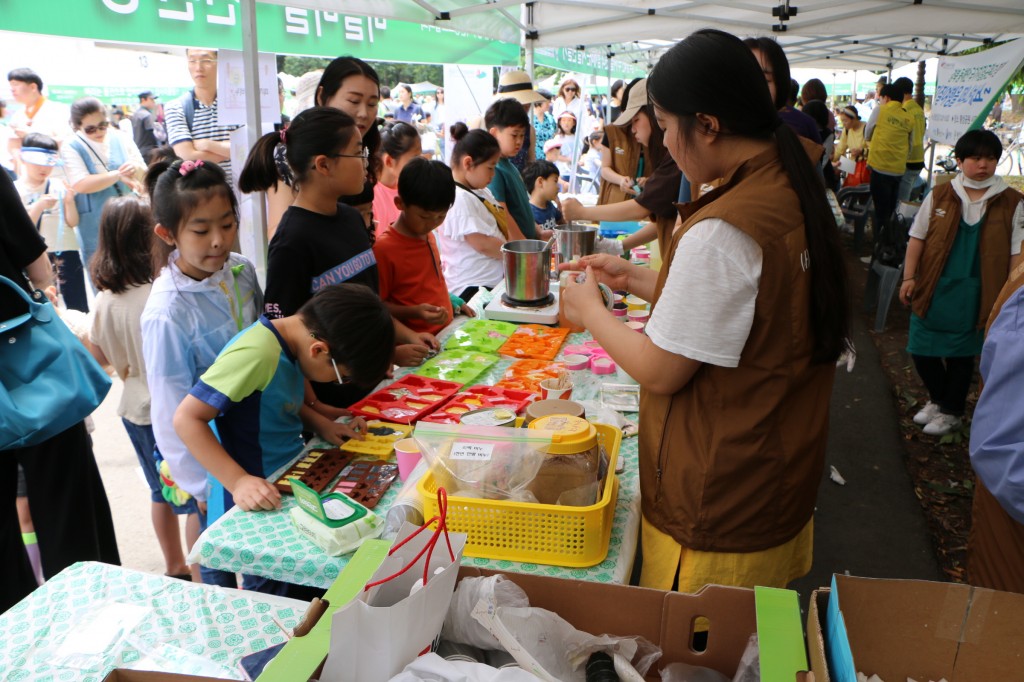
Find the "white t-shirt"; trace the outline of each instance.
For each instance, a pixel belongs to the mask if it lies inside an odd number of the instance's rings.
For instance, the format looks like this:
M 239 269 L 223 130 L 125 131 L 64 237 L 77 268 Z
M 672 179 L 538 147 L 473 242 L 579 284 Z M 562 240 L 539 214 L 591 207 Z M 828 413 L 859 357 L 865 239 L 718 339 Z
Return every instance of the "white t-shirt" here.
M 762 267 L 762 253 L 758 244 L 750 237 L 731 224 L 719 219 L 707 219 L 697 223 L 682 237 L 673 258 L 663 291 L 646 328 L 647 335 L 658 348 L 698 361 L 724 367 L 737 367 L 752 326 Z
M 46 243 L 48 252 L 78 251 L 79 245 L 74 228 L 65 224 L 62 237 L 60 233 L 60 212 L 65 190 L 62 180 L 54 172 L 49 179 L 40 185 L 31 186 L 25 176 L 15 181 L 15 186 L 26 210 L 45 193 L 49 184 L 49 193 L 58 196 L 58 205 L 46 211 L 41 215 L 38 228 Z
M 146 165 L 132 137 L 114 128 L 108 128 L 107 135 L 102 144 L 85 138 L 82 134 L 77 136 L 79 142 L 89 147 L 99 158 L 109 171 L 117 168 L 110 166 L 110 147 L 112 136 L 117 137 L 126 153 L 126 161 L 133 163 L 139 176 L 145 170 Z M 87 178 L 90 174 L 83 158 L 68 142 L 61 146 L 61 156 L 65 164 L 65 170 L 69 183 L 73 186 L 80 180 Z M 91 160 L 98 173 L 103 172 L 96 157 L 90 153 Z
M 962 180 L 962 175 L 958 174 L 950 182 L 961 203 L 962 219 L 968 224 L 975 224 L 983 218 L 989 200 L 996 196 L 1007 188 L 1006 183 L 1000 178 L 994 186 L 989 188 L 983 196 L 976 201 L 971 201 L 964 188 Z M 909 232 L 910 236 L 922 240 L 926 239 L 932 214 L 933 194 L 929 193 L 924 199 Z M 1011 256 L 1021 253 L 1021 246 L 1024 239 L 1024 202 L 1019 202 L 1015 210 L 1012 219 L 1012 227 L 1010 249 Z
M 30 128 L 32 132 L 44 134 L 60 142 L 68 138 L 72 133 L 70 126 L 70 109 L 66 105 L 46 99 L 30 121 L 24 108 L 11 116 L 10 125 L 12 129 L 24 126 Z
M 504 271 L 502 261 L 484 255 L 475 250 L 465 239 L 468 234 L 477 234 L 504 239 L 493 216 L 478 197 L 482 197 L 497 206 L 497 201 L 487 187 L 471 192 L 457 186 L 455 201 L 438 231 L 444 276 L 450 293 L 457 295 L 469 286 L 495 286 L 504 279 Z

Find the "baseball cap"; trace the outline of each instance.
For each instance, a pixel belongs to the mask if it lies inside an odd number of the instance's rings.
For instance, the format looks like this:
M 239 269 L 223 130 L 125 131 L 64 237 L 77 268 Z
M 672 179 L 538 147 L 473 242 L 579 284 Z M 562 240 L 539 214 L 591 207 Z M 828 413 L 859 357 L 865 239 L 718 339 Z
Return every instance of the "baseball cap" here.
M 629 91 L 627 105 L 612 124 L 618 126 L 624 126 L 629 124 L 632 119 L 644 106 L 648 104 L 648 97 L 646 89 L 646 78 L 642 78 L 635 83 Z
M 147 90 L 139 93 L 138 96 L 139 101 L 141 101 L 148 98 L 159 99 L 159 95 L 157 95 L 152 92 Z

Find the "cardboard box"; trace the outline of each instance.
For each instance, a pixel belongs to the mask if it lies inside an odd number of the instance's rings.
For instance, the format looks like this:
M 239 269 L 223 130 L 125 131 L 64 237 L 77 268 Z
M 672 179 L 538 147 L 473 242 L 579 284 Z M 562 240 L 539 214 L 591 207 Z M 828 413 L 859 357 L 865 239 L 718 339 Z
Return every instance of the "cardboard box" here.
M 103 682 L 223 682 L 223 679 L 189 675 L 184 675 L 161 672 L 139 671 L 116 669 L 108 674 L 103 680 Z
M 832 589 L 813 592 L 808 618 L 807 631 L 812 669 L 818 682 L 846 682 L 851 673 L 877 674 L 886 682 L 904 682 L 909 677 L 922 682 L 944 678 L 950 682 L 1024 680 L 1024 595 L 1001 592 L 964 585 L 911 580 L 886 580 L 835 575 Z
M 762 680 L 802 680 L 796 672 L 808 669 L 797 595 L 793 591 L 762 588 L 755 590 L 710 585 L 695 596 L 628 586 L 551 578 L 526 574 L 504 574 L 527 592 L 531 605 L 553 611 L 579 629 L 595 634 L 640 635 L 662 647 L 663 655 L 648 679 L 659 680 L 657 670 L 669 663 L 678 661 L 713 668 L 731 677 L 752 633 L 759 632 L 762 652 Z M 328 651 L 331 614 L 356 594 L 386 554 L 390 544 L 384 541 L 365 542 L 325 597 L 331 605 L 308 635 L 293 638 L 258 678 L 257 682 L 294 682 L 316 676 Z M 692 646 L 695 625 L 700 618 L 707 619 L 707 648 L 698 652 Z M 492 575 L 500 572 L 462 566 L 458 578 Z

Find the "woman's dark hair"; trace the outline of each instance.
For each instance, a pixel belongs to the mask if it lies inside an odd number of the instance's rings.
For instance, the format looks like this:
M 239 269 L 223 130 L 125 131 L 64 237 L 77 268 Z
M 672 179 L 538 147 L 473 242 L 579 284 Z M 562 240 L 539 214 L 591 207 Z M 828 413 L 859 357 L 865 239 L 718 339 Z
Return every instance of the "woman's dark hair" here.
M 802 111 L 814 120 L 819 131 L 825 131 L 832 132 L 829 128 L 829 111 L 827 105 L 821 100 L 814 99 L 809 101 L 804 104 Z
M 822 363 L 835 361 L 849 345 L 849 304 L 846 278 L 839 237 L 820 174 L 792 129 L 781 122 L 757 60 L 738 38 L 722 31 L 707 29 L 696 32 L 673 47 L 661 58 L 648 79 L 647 88 L 651 99 L 663 110 L 679 118 L 679 135 L 689 142 L 704 129 L 697 122 L 697 113 L 718 117 L 721 127 L 719 133 L 766 141 L 774 139 L 778 147 L 780 161 L 800 202 L 810 263 L 810 320 L 814 335 L 813 361 Z M 700 68 L 705 63 L 715 63 L 714 70 Z
M 817 78 L 813 78 L 805 82 L 800 92 L 800 99 L 805 105 L 811 101 L 818 101 L 825 102 L 827 99 L 827 91 L 823 82 Z
M 893 85 L 900 89 L 904 96 L 912 95 L 914 90 L 914 83 L 909 77 L 900 77 L 894 81 Z
M 657 123 L 655 116 L 653 101 L 649 101 L 642 106 L 637 115 L 644 114 L 648 119 L 651 131 L 645 153 L 647 157 L 647 165 L 651 173 L 660 166 L 668 154 L 667 150 L 664 144 L 664 134 L 662 129 Z M 636 84 L 645 79 L 641 78 L 636 78 L 629 83 L 624 91 L 620 106 L 624 111 L 629 105 L 629 99 Z M 628 124 L 624 127 L 628 129 Z
M 782 109 L 789 105 L 790 91 L 789 84 L 791 80 L 790 67 L 783 48 L 772 38 L 764 36 L 755 38 L 747 38 L 742 41 L 751 51 L 755 50 L 761 52 L 772 69 L 772 80 L 775 87 L 775 94 L 774 103 L 776 110 Z
M 850 105 L 843 108 L 840 112 L 841 113 L 854 120 L 860 120 L 860 115 L 858 111 L 854 106 Z
M 414 126 L 402 121 L 395 121 L 384 126 L 381 132 L 381 152 L 388 155 L 393 159 L 397 159 L 409 152 L 420 139 L 419 133 Z
M 394 323 L 390 314 L 380 298 L 364 284 L 343 283 L 322 288 L 300 308 L 297 314 L 313 336 L 327 344 L 331 357 L 350 371 L 354 382 L 363 386 L 373 386 L 384 378 L 391 365 L 395 339 Z
M 352 117 L 338 109 L 318 106 L 299 113 L 285 131 L 268 133 L 260 138 L 250 152 L 239 178 L 239 189 L 244 193 L 266 191 L 275 185 L 281 177 L 276 157 L 278 145 L 284 144 L 284 155 L 290 175 L 289 184 L 298 187 L 306 178 L 316 157 L 322 155 L 330 156 L 338 153 L 351 143 L 358 130 Z
M 510 97 L 506 97 L 497 100 L 490 105 L 484 114 L 485 128 L 489 131 L 492 127 L 501 130 L 509 127 L 518 126 L 528 127 L 530 123 L 528 115 L 519 101 Z
M 612 97 L 616 97 L 616 93 L 625 87 L 625 83 L 622 79 L 618 79 L 614 81 L 610 89 L 610 94 Z M 621 97 L 619 97 L 621 105 Z
M 29 133 L 22 139 L 22 148 L 34 148 L 50 150 L 55 152 L 59 150 L 58 143 L 50 136 L 39 133 Z
M 983 157 L 999 159 L 1003 153 L 1002 144 L 997 135 L 990 130 L 969 130 L 958 139 L 954 147 L 954 157 L 960 161 L 971 157 Z
M 410 86 L 406 84 L 398 84 L 395 89 L 407 91 L 406 92 L 411 96 L 413 94 Z
M 361 75 L 373 81 L 380 89 L 380 80 L 376 71 L 366 62 L 353 56 L 342 56 L 334 59 L 324 70 L 315 92 L 314 105 L 319 106 L 326 106 L 327 102 L 331 100 L 340 88 L 344 80 L 352 76 Z M 367 172 L 369 184 L 376 184 L 381 167 L 379 156 L 381 140 L 378 124 L 373 124 L 363 136 L 363 144 L 369 151 L 370 163 Z
M 103 113 L 106 118 L 106 110 L 103 104 L 97 98 L 91 97 L 85 97 L 77 100 L 70 106 L 70 121 L 73 128 L 77 131 L 80 127 L 85 116 L 95 113 Z
M 527 165 L 522 173 L 523 179 L 528 192 L 532 193 L 538 179 L 547 178 L 553 176 L 560 177 L 560 171 L 554 163 L 541 159 L 533 162 Z
M 144 179 L 145 186 L 150 189 L 150 200 L 153 219 L 176 238 L 180 229 L 199 205 L 219 194 L 228 200 L 236 220 L 238 216 L 237 200 L 220 165 L 206 161 L 188 162 L 178 160 L 173 162 L 159 161 L 150 166 Z M 153 239 L 153 257 L 154 271 L 158 272 L 166 263 L 172 248 L 159 239 Z M 182 174 L 182 167 L 185 163 L 196 164 L 193 169 Z
M 453 168 L 461 163 L 462 158 L 469 156 L 474 166 L 484 163 L 500 154 L 500 146 L 496 138 L 487 131 L 480 129 L 469 130 L 465 123 L 457 122 L 450 127 L 451 137 L 456 141 L 450 161 Z
M 128 195 L 110 199 L 104 206 L 99 224 L 98 247 L 89 264 L 90 275 L 98 290 L 108 290 L 115 294 L 125 292 L 129 287 L 145 284 L 153 280 L 154 267 L 151 257 L 154 239 L 154 220 L 147 202 L 139 197 Z
M 886 97 L 893 101 L 902 102 L 903 98 L 903 90 L 895 84 L 885 84 L 881 89 L 879 96 L 882 97 Z
M 398 181 L 398 195 L 407 206 L 415 206 L 428 211 L 448 210 L 455 201 L 456 188 L 450 167 L 439 161 L 429 160 L 422 157 L 418 157 L 411 160 L 401 171 Z

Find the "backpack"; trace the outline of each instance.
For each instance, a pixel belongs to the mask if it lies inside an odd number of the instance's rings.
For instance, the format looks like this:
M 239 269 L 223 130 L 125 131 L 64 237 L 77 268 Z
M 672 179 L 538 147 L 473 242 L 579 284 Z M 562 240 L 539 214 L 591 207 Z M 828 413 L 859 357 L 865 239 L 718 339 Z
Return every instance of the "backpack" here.
M 873 253 L 873 261 L 878 262 L 883 265 L 898 268 L 903 263 L 908 241 L 910 224 L 897 210 L 888 220 L 884 221 L 880 228 L 875 235 Z
M 179 102 L 181 103 L 188 130 L 192 133 L 197 103 L 194 90 L 190 90 L 179 98 Z

